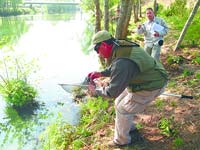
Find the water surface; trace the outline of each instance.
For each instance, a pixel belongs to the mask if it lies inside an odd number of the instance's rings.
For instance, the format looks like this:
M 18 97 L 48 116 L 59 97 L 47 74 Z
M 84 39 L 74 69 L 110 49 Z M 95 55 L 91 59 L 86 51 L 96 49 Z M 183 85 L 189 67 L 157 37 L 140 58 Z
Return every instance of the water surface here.
M 1 128 L 0 141 L 2 150 L 33 150 L 31 149 L 39 150 L 39 135 L 56 117 L 60 112 L 65 120 L 72 125 L 78 123 L 78 118 L 79 106 L 75 103 L 73 101 L 70 94 L 64 91 L 57 83 L 75 83 L 82 82 L 88 73 L 98 69 L 98 60 L 96 54 L 92 53 L 87 55 L 82 52 L 81 43 L 85 39 L 81 38 L 86 25 L 83 17 L 78 12 L 73 19 L 65 20 L 45 20 L 42 16 L 32 17 L 26 20 L 26 23 L 29 27 L 28 31 L 22 35 L 20 37 L 14 47 L 17 53 L 24 53 L 27 59 L 37 58 L 39 67 L 36 73 L 30 77 L 32 82 L 39 92 L 37 99 L 40 105 L 33 108 L 23 110 L 20 112 L 14 109 L 6 107 L 4 101 L 0 100 L 0 118 Z

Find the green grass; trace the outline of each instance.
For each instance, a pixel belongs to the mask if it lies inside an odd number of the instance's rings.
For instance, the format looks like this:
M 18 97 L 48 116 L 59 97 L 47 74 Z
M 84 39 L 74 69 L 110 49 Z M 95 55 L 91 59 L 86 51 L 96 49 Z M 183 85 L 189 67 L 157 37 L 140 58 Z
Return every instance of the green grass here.
M 60 117 L 44 131 L 41 135 L 40 139 L 44 150 L 50 149 L 53 150 L 61 150 L 70 149 L 77 150 L 81 149 L 84 145 L 85 143 L 89 143 L 93 145 L 94 147 L 98 146 L 98 144 L 94 142 L 97 137 L 95 137 L 96 132 L 100 129 L 106 124 L 113 120 L 111 115 L 112 111 L 110 112 L 107 111 L 109 104 L 108 106 L 108 101 L 103 99 L 100 97 L 96 98 L 89 98 L 86 103 L 80 103 L 81 107 L 81 117 L 78 125 L 74 126 L 75 125 L 70 125 L 62 120 L 61 117 Z

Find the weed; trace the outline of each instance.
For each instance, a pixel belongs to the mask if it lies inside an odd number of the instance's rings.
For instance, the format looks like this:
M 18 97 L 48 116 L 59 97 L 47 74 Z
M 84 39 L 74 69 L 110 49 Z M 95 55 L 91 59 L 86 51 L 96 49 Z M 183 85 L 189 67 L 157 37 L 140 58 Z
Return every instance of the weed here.
M 175 147 L 175 149 L 179 149 L 184 143 L 183 139 L 179 137 L 177 137 L 177 138 L 173 140 L 173 143 Z
M 164 101 L 160 99 L 159 99 L 155 101 L 156 106 L 160 111 L 164 106 Z
M 171 136 L 176 136 L 177 134 L 177 132 L 175 128 L 174 130 L 172 125 L 173 121 L 173 117 L 169 118 L 171 119 L 164 118 L 160 118 L 162 119 L 158 122 L 158 126 L 160 130 L 161 128 L 161 134 L 162 134 L 168 137 Z
M 195 75 L 196 79 L 200 80 L 200 73 L 198 73 Z
M 138 129 L 144 128 L 143 127 L 142 123 L 137 123 L 136 126 L 137 130 Z
M 92 98 L 88 99 L 86 103 L 80 103 L 81 107 L 81 116 L 79 124 L 76 126 L 70 125 L 65 122 L 60 118 L 59 118 L 44 131 L 41 135 L 41 140 L 43 148 L 44 149 L 50 149 L 54 150 L 60 149 L 58 150 L 71 149 L 78 150 L 82 148 L 85 144 L 85 143 L 89 143 L 93 145 L 94 147 L 99 146 L 94 142 L 96 137 L 95 136 L 96 131 L 98 130 L 107 123 L 109 122 L 109 113 L 106 111 L 108 107 L 108 101 L 103 100 L 101 97 L 97 97 L 99 98 Z
M 197 64 L 199 65 L 200 63 L 200 57 L 197 57 L 193 59 L 192 62 L 192 63 Z
M 37 93 L 37 91 L 31 86 L 26 82 L 22 80 L 16 79 L 11 80 L 7 81 L 7 85 L 6 83 L 0 90 L 4 98 L 4 99 L 8 105 L 18 106 L 20 107 L 26 105 L 31 102 L 32 102 L 35 97 Z
M 176 107 L 177 106 L 177 102 L 175 101 L 171 101 L 170 103 L 172 107 Z
M 0 61 L 0 72 L 1 70 L 0 79 L 1 79 L 0 84 L 0 92 L 2 95 L 7 104 L 11 106 L 21 107 L 32 102 L 34 102 L 34 98 L 37 96 L 37 92 L 35 88 L 28 82 L 28 78 L 30 74 L 34 72 L 36 68 L 35 62 L 32 60 L 28 63 L 26 62 L 24 57 L 16 55 L 14 50 L 12 49 L 8 49 L 10 50 L 4 50 L 2 59 Z
M 192 75 L 193 75 L 193 72 L 187 69 L 184 69 L 183 74 L 184 78 L 185 77 Z
M 166 85 L 170 88 L 172 88 L 176 86 L 176 81 L 170 80 L 172 81 L 168 81 L 170 82 Z
M 169 65 L 175 64 L 179 64 L 183 63 L 183 58 L 180 56 L 170 56 L 170 54 L 167 58 L 167 60 L 166 60 Z
M 199 84 L 198 79 L 193 79 L 189 80 L 182 85 L 188 85 L 192 87 L 193 86 L 195 86 Z

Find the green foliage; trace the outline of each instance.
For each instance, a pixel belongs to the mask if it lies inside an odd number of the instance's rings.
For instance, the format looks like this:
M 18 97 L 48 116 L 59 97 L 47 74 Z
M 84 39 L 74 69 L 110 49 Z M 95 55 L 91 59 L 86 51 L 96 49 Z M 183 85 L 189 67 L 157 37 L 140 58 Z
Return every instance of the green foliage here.
M 164 118 L 160 118 L 162 119 L 158 122 L 158 126 L 160 130 L 161 128 L 161 134 L 162 134 L 169 137 L 170 136 L 176 136 L 177 135 L 177 131 L 174 129 L 173 128 L 173 123 L 172 125 L 173 121 L 173 117 L 169 118 L 171 119 Z
M 187 4 L 187 1 L 185 0 L 176 0 L 166 9 L 162 9 L 162 11 L 159 11 L 159 16 L 163 17 L 164 18 L 173 34 L 170 34 L 170 39 L 172 35 L 174 39 L 178 39 L 185 24 L 189 17 L 192 10 L 192 8 L 188 8 L 186 4 Z M 185 35 L 184 34 L 184 38 L 181 43 L 180 48 L 183 47 L 187 46 L 188 47 L 198 47 L 200 43 L 200 34 L 195 34 L 200 32 L 199 23 L 200 25 L 200 10 L 198 10 L 198 11 L 195 15 Z M 183 10 L 185 11 L 182 11 Z
M 199 64 L 200 66 L 200 57 L 197 57 L 193 59 L 192 62 L 192 63 Z
M 166 85 L 170 88 L 172 88 L 176 86 L 176 81 L 170 80 L 168 84 Z
M 0 79 L 1 77 L 0 86 L 0 93 L 3 97 L 7 104 L 11 106 L 21 107 L 24 105 L 26 105 L 34 102 L 34 98 L 36 97 L 37 93 L 36 89 L 32 86 L 29 83 L 27 79 L 32 72 L 33 71 L 35 71 L 36 67 L 34 59 L 27 63 L 23 56 L 18 56 L 13 49 L 7 49 L 5 48 L 2 52 L 2 58 L 0 61 L 0 72 L 1 70 Z
M 11 18 L 4 17 L 0 19 L 0 29 L 1 27 L 0 34 L 0 48 L 4 47 L 8 45 L 11 45 L 17 41 L 20 37 L 22 35 L 28 31 L 28 27 L 24 19 L 14 18 L 11 19 Z
M 192 79 L 190 80 L 189 80 L 183 83 L 183 85 L 191 86 L 192 87 L 200 85 L 199 84 L 199 79 Z
M 23 0 L 9 0 L 11 1 L 5 0 L 1 0 L 0 4 L 0 8 L 4 11 L 7 11 L 8 13 L 8 9 L 10 9 L 17 10 L 17 9 L 20 3 L 21 5 L 22 1 Z
M 187 69 L 184 69 L 183 74 L 184 78 L 185 77 L 192 75 L 193 75 L 193 72 Z
M 136 126 L 137 129 L 142 129 L 143 127 L 142 123 L 137 123 Z
M 95 12 L 94 7 L 95 9 L 94 1 L 92 0 L 82 0 L 81 3 L 81 8 L 86 12 L 91 12 L 89 11 Z
M 157 99 L 155 102 L 156 107 L 160 110 L 164 107 L 165 104 L 163 100 L 161 99 Z
M 176 107 L 177 106 L 177 102 L 175 101 L 171 101 L 170 104 L 172 107 Z
M 0 92 L 7 103 L 7 104 L 15 106 L 19 106 L 20 107 L 27 104 L 32 102 L 36 96 L 37 95 L 37 91 L 30 85 L 25 81 L 17 79 L 11 79 L 13 80 L 8 80 L 6 84 L 0 88 Z
M 102 117 L 102 121 L 105 120 L 103 121 L 108 121 L 109 117 L 106 111 L 105 110 L 107 107 L 108 109 L 108 102 L 102 99 L 102 97 L 98 97 L 98 101 L 96 98 L 92 98 L 88 100 L 86 104 L 81 105 L 82 109 L 81 110 L 82 117 L 80 121 L 83 124 L 91 123 L 91 119 L 94 120 L 98 119 L 99 117 L 104 116 Z
M 176 0 L 172 3 L 171 4 L 167 10 L 165 11 L 165 15 L 168 16 L 184 16 L 185 12 L 186 11 L 179 11 L 182 10 L 186 10 L 186 6 L 187 2 L 186 0 Z
M 200 80 L 200 73 L 198 73 L 195 75 L 196 79 Z
M 72 142 L 73 148 L 75 150 L 80 150 L 80 149 L 83 145 L 84 144 L 82 140 L 78 139 L 77 139 Z
M 67 148 L 67 144 L 68 145 L 71 143 L 74 136 L 74 132 L 76 131 L 75 127 L 68 124 L 61 119 L 61 115 L 59 115 L 59 116 L 54 123 L 47 127 L 45 131 L 40 135 L 40 139 L 44 150 L 50 150 L 48 149 L 55 150 L 63 150 Z
M 200 35 L 196 33 L 199 33 L 200 31 L 199 25 L 200 23 L 200 10 L 199 10 L 194 17 L 188 29 L 187 30 L 186 35 L 185 33 L 184 39 L 182 45 L 185 45 L 191 47 L 198 47 L 200 43 Z M 188 16 L 189 18 L 189 15 Z
M 60 115 L 54 123 L 49 126 L 48 127 L 41 135 L 40 138 L 44 150 L 64 150 L 68 149 L 79 150 L 85 144 L 83 143 L 89 142 L 95 146 L 93 134 L 95 134 L 97 130 L 98 130 L 107 123 L 109 122 L 109 114 L 107 111 L 108 105 L 108 101 L 104 100 L 100 97 L 97 98 L 92 98 L 88 99 L 86 103 L 80 103 L 81 109 L 81 116 L 79 124 L 77 126 L 69 125 L 68 123 L 64 122 Z
M 178 137 L 177 138 L 173 140 L 173 143 L 175 147 L 175 149 L 180 148 L 182 145 L 183 147 L 184 142 L 182 138 Z
M 174 64 L 179 64 L 183 63 L 183 58 L 180 56 L 175 56 L 169 55 L 168 57 L 167 55 L 167 60 L 166 61 L 169 65 Z

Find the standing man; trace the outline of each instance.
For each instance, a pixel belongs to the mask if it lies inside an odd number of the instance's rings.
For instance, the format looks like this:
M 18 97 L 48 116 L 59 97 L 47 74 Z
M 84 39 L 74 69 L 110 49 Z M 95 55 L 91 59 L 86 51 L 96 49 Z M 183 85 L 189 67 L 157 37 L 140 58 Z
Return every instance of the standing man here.
M 155 16 L 152 8 L 147 8 L 146 11 L 146 15 L 148 19 L 148 20 L 141 25 L 141 23 L 137 28 L 137 33 L 140 34 L 144 34 L 144 41 L 145 45 L 144 46 L 144 50 L 149 53 L 152 57 L 159 61 L 160 59 L 160 55 L 161 47 L 163 44 L 164 37 L 163 39 L 163 37 L 167 34 L 168 30 L 168 29 L 167 25 L 163 19 Z
M 135 129 L 135 126 L 133 122 L 133 118 L 135 114 L 144 111 L 147 105 L 163 92 L 167 81 L 167 76 L 166 72 L 161 63 L 156 61 L 149 55 L 140 47 L 136 43 L 124 40 L 117 40 L 111 36 L 109 32 L 104 30 L 96 33 L 93 38 L 94 50 L 98 53 L 100 57 L 106 59 L 110 66 L 103 71 L 99 72 L 92 72 L 88 74 L 89 79 L 93 80 L 97 78 L 105 76 L 110 78 L 109 84 L 103 87 L 97 88 L 94 86 L 90 86 L 89 90 L 91 95 L 101 96 L 104 97 L 115 98 L 115 109 L 116 115 L 114 136 L 113 140 L 108 143 L 109 146 L 122 146 L 126 145 L 131 144 L 131 137 L 129 132 Z

